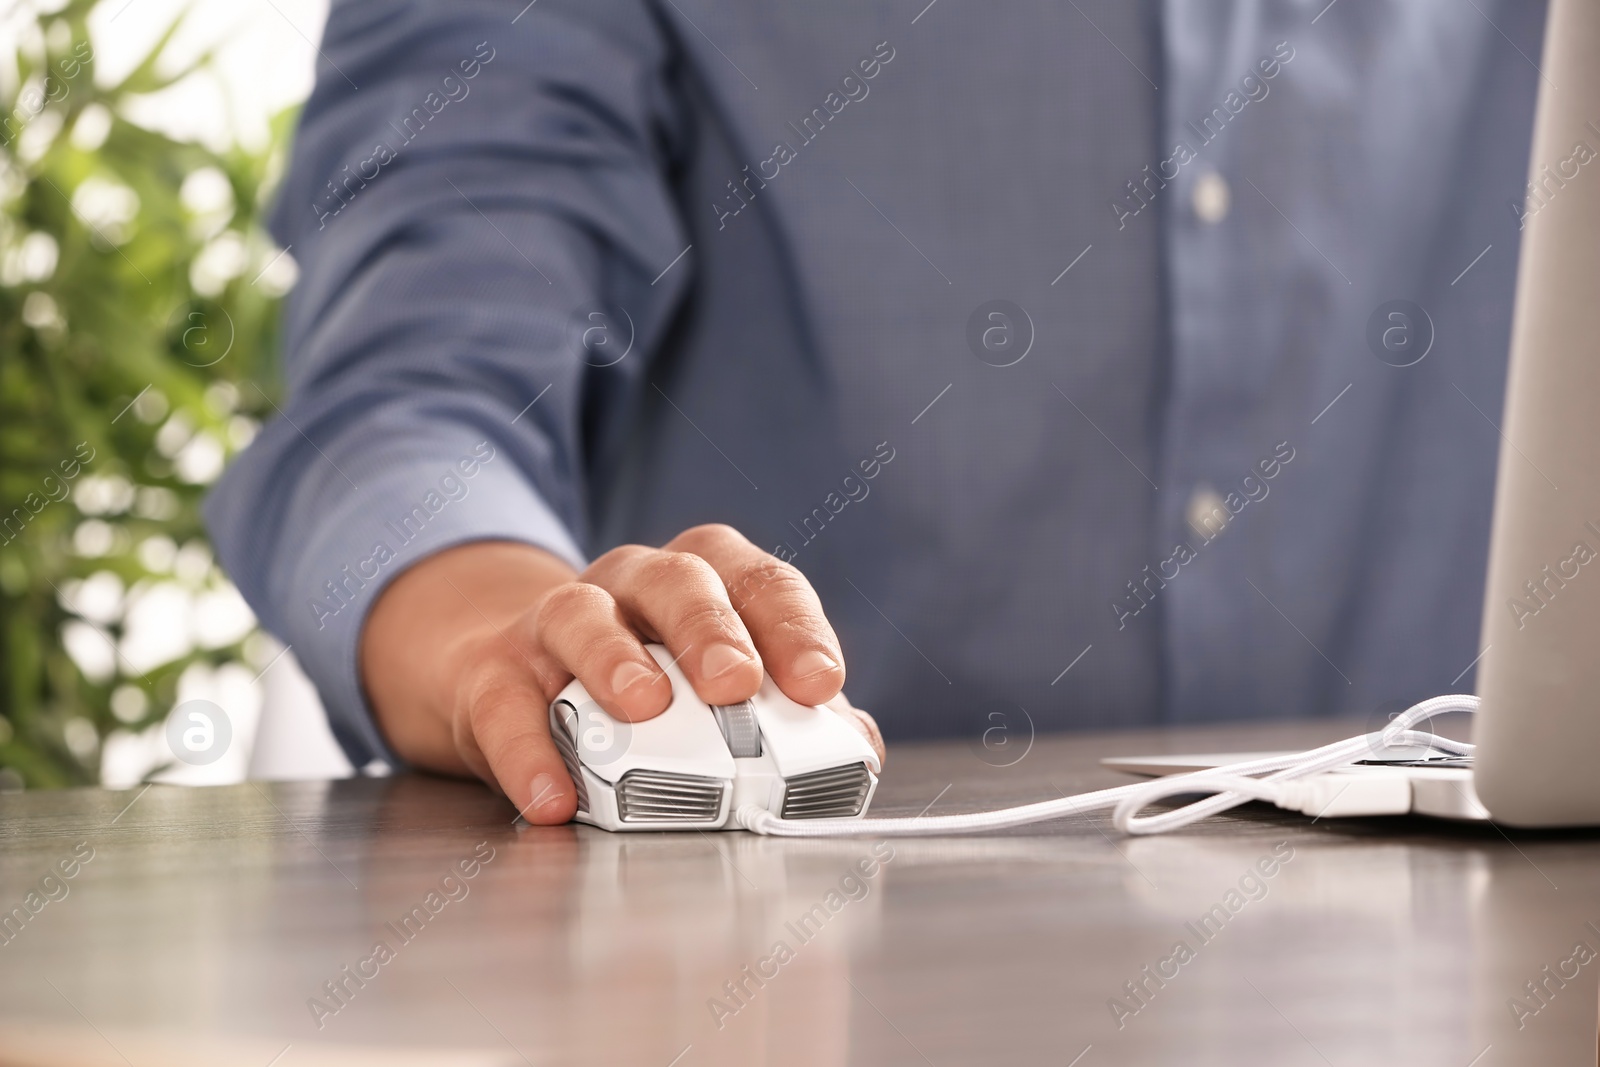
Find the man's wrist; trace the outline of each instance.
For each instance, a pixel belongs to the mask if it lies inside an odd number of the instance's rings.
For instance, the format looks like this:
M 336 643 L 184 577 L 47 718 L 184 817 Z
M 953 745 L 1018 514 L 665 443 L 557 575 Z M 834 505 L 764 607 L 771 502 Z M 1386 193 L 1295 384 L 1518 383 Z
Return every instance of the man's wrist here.
M 506 639 L 504 632 L 553 588 L 578 577 L 570 565 L 543 549 L 520 542 L 483 541 L 454 546 L 419 562 L 397 577 L 383 592 L 368 614 L 358 646 L 361 680 L 378 725 L 391 747 L 403 758 L 422 767 L 457 773 L 467 770 L 455 751 L 450 719 L 464 673 Z

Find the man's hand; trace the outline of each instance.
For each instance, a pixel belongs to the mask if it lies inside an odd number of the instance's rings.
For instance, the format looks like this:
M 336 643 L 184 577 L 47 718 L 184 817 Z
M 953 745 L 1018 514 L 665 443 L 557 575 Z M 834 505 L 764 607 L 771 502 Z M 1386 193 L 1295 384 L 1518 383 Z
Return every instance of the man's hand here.
M 666 710 L 672 685 L 642 644 L 659 641 L 667 647 L 703 700 L 723 706 L 754 696 L 766 671 L 787 695 L 803 705 L 827 704 L 858 728 L 882 758 L 884 749 L 874 721 L 843 698 L 844 658 L 815 593 L 799 570 L 764 552 L 728 526 L 708 525 L 687 530 L 661 549 L 629 544 L 606 553 L 580 574 L 544 550 L 511 542 L 476 542 L 440 552 L 407 570 L 383 592 L 366 621 L 359 652 L 363 682 L 385 736 L 398 754 L 414 765 L 448 773 L 473 773 L 500 788 L 533 824 L 554 824 L 572 818 L 576 792 L 549 735 L 547 705 L 574 676 L 611 715 L 626 721 L 646 720 Z

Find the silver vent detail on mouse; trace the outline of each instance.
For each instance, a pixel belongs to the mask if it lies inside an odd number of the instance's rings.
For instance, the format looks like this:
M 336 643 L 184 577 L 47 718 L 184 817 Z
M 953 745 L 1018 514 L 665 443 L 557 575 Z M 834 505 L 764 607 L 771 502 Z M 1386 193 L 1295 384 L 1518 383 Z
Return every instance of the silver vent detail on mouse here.
M 587 789 L 572 734 L 574 729 L 562 712 L 573 712 L 572 706 L 567 702 L 558 700 L 550 709 L 550 720 L 551 736 L 570 778 L 574 784 L 577 795 L 577 813 L 587 813 L 589 809 Z
M 860 814 L 871 788 L 870 773 L 863 762 L 797 776 L 787 780 L 781 814 L 784 819 L 849 818 Z
M 619 818 L 624 822 L 715 821 L 721 812 L 726 783 L 718 779 L 640 770 L 632 770 L 623 775 L 615 785 Z

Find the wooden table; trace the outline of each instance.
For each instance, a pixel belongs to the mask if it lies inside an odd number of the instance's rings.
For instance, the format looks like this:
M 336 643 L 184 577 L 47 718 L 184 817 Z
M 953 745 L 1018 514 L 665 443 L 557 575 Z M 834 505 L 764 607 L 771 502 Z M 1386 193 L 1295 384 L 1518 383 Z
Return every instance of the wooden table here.
M 1530 834 L 1412 820 L 1318 821 L 1254 809 L 1171 837 L 1123 840 L 1101 815 L 982 838 L 823 842 L 768 840 L 740 833 L 611 834 L 580 827 L 519 827 L 508 804 L 474 784 L 404 776 L 316 783 L 29 794 L 0 797 L 0 908 L 38 906 L 0 945 L 0 1064 L 450 1064 L 761 1065 L 798 1064 L 1398 1064 L 1454 1067 L 1595 1062 L 1600 938 L 1600 833 Z M 959 742 L 895 749 L 874 810 L 883 814 L 945 813 L 1013 803 L 1121 780 L 1095 763 L 1109 753 L 1303 747 L 1357 731 L 1361 724 L 1041 738 L 1012 766 Z

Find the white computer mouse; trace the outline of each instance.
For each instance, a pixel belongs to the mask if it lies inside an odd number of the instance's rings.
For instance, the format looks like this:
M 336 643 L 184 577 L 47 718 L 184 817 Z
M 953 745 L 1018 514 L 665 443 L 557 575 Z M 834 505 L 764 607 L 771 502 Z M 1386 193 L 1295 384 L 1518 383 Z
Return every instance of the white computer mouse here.
M 861 817 L 876 789 L 879 760 L 864 738 L 830 708 L 800 705 L 783 694 L 768 677 L 753 700 L 730 706 L 712 706 L 699 698 L 665 646 L 646 645 L 672 683 L 673 699 L 665 713 L 634 724 L 617 720 L 604 711 L 575 680 L 549 706 L 551 732 L 578 790 L 577 820 L 609 830 L 724 829 L 732 825 L 731 812 L 750 803 L 788 819 Z

